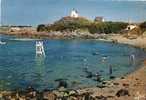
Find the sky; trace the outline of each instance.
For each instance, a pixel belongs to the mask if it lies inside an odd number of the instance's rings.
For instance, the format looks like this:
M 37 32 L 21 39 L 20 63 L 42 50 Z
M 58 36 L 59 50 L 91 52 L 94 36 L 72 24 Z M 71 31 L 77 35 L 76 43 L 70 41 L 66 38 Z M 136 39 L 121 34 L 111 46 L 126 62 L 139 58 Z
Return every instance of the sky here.
M 145 20 L 146 20 L 146 0 L 2 0 L 1 12 L 1 17 L 2 25 L 29 25 L 36 26 L 39 24 L 45 24 L 52 23 L 55 21 L 60 19 L 61 17 L 68 16 L 73 8 L 74 8 L 78 11 L 80 16 L 87 17 L 88 19 L 95 20 L 93 19 L 97 16 L 102 16 L 104 17 L 106 21 L 127 21 L 130 19 L 131 22 L 141 22 Z

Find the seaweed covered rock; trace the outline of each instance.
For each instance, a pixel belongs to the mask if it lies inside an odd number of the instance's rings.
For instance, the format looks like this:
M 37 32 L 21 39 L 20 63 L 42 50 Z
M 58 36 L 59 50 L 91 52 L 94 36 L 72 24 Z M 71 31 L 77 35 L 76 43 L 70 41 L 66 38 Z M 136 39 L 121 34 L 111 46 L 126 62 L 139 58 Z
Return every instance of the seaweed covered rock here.
M 43 93 L 43 100 L 56 100 L 57 97 L 56 94 L 52 93 L 52 92 L 47 91 Z
M 67 88 L 68 84 L 65 80 L 61 80 L 60 82 L 59 80 L 59 84 L 58 87 L 62 87 Z
M 107 97 L 106 97 L 102 95 L 98 96 L 96 96 L 96 99 L 99 100 L 108 100 Z
M 120 89 L 116 94 L 117 97 L 124 96 L 130 96 L 129 91 L 125 89 Z

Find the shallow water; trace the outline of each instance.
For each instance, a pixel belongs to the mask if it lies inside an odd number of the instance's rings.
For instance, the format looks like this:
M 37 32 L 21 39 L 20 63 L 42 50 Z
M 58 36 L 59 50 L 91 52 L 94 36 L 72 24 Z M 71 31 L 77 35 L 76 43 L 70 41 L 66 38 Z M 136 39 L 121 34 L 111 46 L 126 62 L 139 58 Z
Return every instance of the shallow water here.
M 137 69 L 137 66 L 140 66 L 143 59 L 146 58 L 146 53 L 140 49 L 125 45 L 121 44 L 115 44 L 93 40 L 44 40 L 44 45 L 46 56 L 45 58 L 41 57 L 36 57 L 35 52 L 35 40 L 30 41 L 20 41 L 11 39 L 7 37 L 8 38 L 4 40 L 8 43 L 5 45 L 0 45 L 0 89 L 8 89 L 25 88 L 30 85 L 34 87 L 39 90 L 47 88 L 50 89 L 57 88 L 58 84 L 57 79 L 64 79 L 68 84 L 68 88 L 78 88 L 96 86 L 97 82 L 92 78 L 86 78 L 87 74 L 85 69 L 94 74 L 99 73 L 104 80 L 109 80 L 109 66 L 112 66 L 113 71 L 112 76 L 120 77 Z M 135 54 L 135 59 L 136 60 L 132 61 L 128 58 L 131 54 Z M 107 57 L 108 58 L 103 61 L 103 57 Z

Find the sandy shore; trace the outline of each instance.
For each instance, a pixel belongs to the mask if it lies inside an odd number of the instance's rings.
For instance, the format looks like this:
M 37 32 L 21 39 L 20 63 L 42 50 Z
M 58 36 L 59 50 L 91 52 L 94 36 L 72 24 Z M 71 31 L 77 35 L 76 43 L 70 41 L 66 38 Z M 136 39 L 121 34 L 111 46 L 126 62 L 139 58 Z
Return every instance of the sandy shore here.
M 109 36 L 108 39 L 111 40 L 117 40 L 119 44 L 120 43 L 127 44 L 131 45 L 142 48 L 146 49 L 146 36 L 142 36 L 135 39 L 128 39 L 121 35 L 116 35 L 112 36 Z
M 146 60 L 142 63 L 144 63 L 142 67 L 129 75 L 126 76 L 121 78 L 117 78 L 111 81 L 106 81 L 105 86 L 106 87 L 100 87 L 88 88 L 76 90 L 77 94 L 80 94 L 89 93 L 91 97 L 92 97 L 95 99 L 89 99 L 90 97 L 88 96 L 85 97 L 89 98 L 85 100 L 89 100 L 146 100 Z M 136 39 L 132 39 L 132 40 L 126 38 L 120 35 L 116 35 L 112 36 L 108 36 L 107 40 L 110 41 L 116 40 L 118 43 L 122 43 L 139 47 L 146 50 L 146 37 L 140 37 Z M 62 93 L 62 92 L 58 93 L 56 90 L 45 94 L 45 97 L 49 99 L 44 99 L 47 100 L 55 100 L 54 98 Z M 74 97 L 71 99 L 69 99 L 70 97 L 67 99 L 63 99 L 66 100 L 84 100 L 86 99 L 84 98 L 80 99 L 76 96 L 72 96 Z M 6 93 L 5 92 L 1 92 L 0 98 L 1 97 Z M 68 92 L 63 92 L 64 94 L 65 96 L 65 93 L 68 93 Z M 15 96 L 17 97 L 18 95 L 16 94 Z M 61 99 L 56 99 L 59 100 L 63 100 Z M 24 100 L 26 99 L 22 99 L 20 100 Z M 71 90 L 69 93 L 70 95 Z M 34 99 L 33 99 L 31 100 L 36 100 Z M 73 90 L 72 92 L 74 92 Z M 51 98 L 53 99 L 50 99 Z
M 107 87 L 103 88 L 90 88 L 82 90 L 79 91 L 86 91 L 91 92 L 93 97 L 97 97 L 98 96 L 102 98 L 106 97 L 107 99 L 107 100 L 146 100 L 146 60 L 143 62 L 144 64 L 141 68 L 134 72 L 129 75 L 122 78 L 118 78 L 112 81 L 107 82 Z M 122 43 L 126 44 L 131 45 L 145 49 L 146 49 L 146 37 L 140 37 L 136 39 L 132 39 L 132 40 L 122 37 L 124 36 L 119 35 L 115 35 L 115 36 L 108 37 L 108 40 L 117 40 L 118 43 Z M 119 97 L 117 95 L 119 91 L 121 94 Z M 123 93 L 122 93 L 122 91 L 119 90 L 123 90 Z M 102 99 L 102 100 L 106 100 L 106 99 Z M 127 91 L 128 93 L 125 92 Z M 123 94 L 123 97 L 122 95 Z

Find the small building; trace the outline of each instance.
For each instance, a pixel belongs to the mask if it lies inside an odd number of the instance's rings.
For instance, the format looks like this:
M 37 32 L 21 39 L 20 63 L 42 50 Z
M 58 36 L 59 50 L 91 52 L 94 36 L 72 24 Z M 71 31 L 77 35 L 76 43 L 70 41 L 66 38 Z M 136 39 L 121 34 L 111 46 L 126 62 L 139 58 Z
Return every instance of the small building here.
M 9 29 L 10 32 L 18 32 L 23 31 L 21 32 L 30 31 L 36 31 L 34 30 L 36 29 L 31 26 L 10 26 Z
M 131 30 L 137 27 L 137 25 L 133 24 L 129 24 L 126 29 L 127 30 Z
M 20 31 L 21 29 L 18 27 L 11 27 L 10 30 L 10 32 Z
M 79 15 L 77 11 L 78 10 L 73 9 L 71 12 L 70 17 L 77 18 L 79 17 Z
M 94 21 L 100 22 L 104 22 L 104 18 L 99 16 L 97 17 L 96 17 Z

